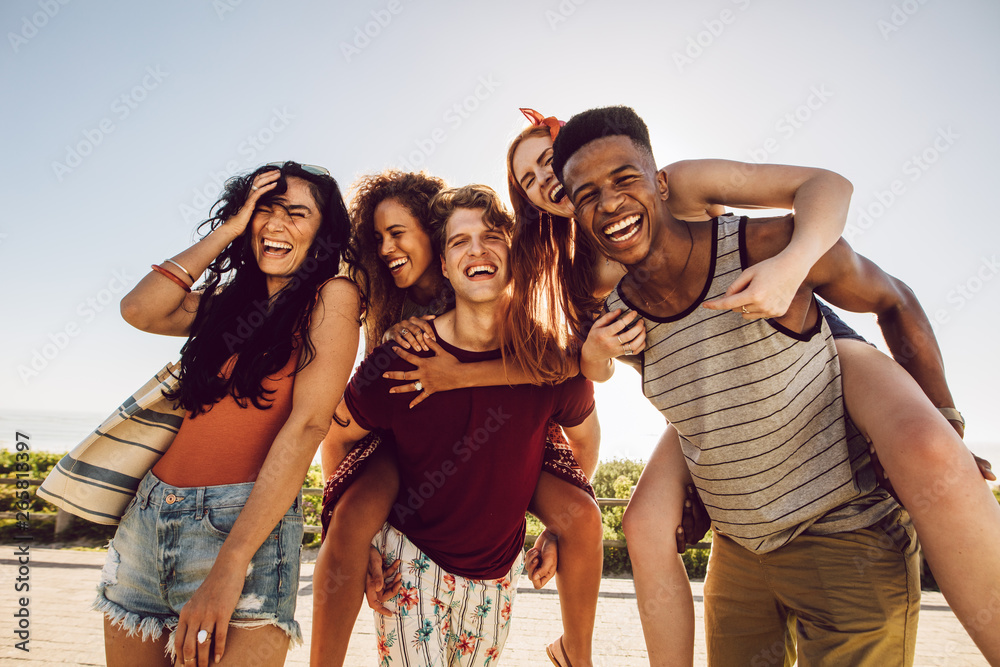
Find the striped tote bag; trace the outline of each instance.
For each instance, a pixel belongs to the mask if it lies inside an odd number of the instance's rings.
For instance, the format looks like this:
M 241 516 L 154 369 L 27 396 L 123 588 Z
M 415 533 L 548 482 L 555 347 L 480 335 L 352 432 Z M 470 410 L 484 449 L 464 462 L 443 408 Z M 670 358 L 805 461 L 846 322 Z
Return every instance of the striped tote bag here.
M 179 362 L 166 366 L 127 399 L 93 432 L 57 463 L 36 492 L 38 496 L 70 513 L 99 524 L 116 525 L 136 492 L 141 480 L 171 444 L 183 420 L 184 410 L 164 397 L 162 392 L 176 389 Z

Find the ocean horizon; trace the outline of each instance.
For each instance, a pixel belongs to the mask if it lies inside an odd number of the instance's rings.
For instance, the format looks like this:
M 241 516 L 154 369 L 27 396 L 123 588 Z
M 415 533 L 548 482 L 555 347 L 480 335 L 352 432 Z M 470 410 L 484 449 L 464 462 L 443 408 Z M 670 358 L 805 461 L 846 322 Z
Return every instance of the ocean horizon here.
M 87 412 L 28 410 L 5 410 L 0 413 L 0 449 L 15 450 L 18 433 L 28 436 L 27 441 L 31 451 L 41 451 L 63 453 L 70 451 L 99 425 L 109 415 L 96 412 Z

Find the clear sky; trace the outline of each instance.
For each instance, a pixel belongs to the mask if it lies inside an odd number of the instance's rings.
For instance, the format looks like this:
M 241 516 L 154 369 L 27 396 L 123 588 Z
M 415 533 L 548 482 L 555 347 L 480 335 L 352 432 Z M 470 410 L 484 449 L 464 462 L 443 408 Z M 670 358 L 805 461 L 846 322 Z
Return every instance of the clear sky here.
M 1000 227 L 992 219 L 1000 97 L 1000 4 L 990 0 L 846 0 L 839 2 L 728 0 L 695 3 L 588 0 L 511 1 L 491 3 L 375 0 L 352 2 L 229 0 L 145 3 L 6 0 L 0 6 L 2 95 L 3 214 L 0 218 L 0 272 L 8 288 L 8 313 L 0 330 L 0 413 L 32 408 L 105 413 L 176 354 L 182 341 L 142 334 L 120 320 L 117 301 L 154 264 L 186 247 L 226 177 L 266 162 L 290 159 L 327 166 L 346 189 L 357 176 L 388 167 L 425 168 L 456 185 L 480 181 L 503 191 L 506 145 L 525 123 L 517 108 L 526 105 L 563 118 L 590 107 L 622 103 L 635 107 L 649 125 L 658 162 L 707 157 L 823 166 L 847 176 L 856 186 L 847 234 L 855 248 L 913 287 L 935 324 L 956 402 L 968 421 L 968 441 L 1000 460 L 1000 412 L 996 407 L 1000 357 L 994 348 L 1000 317 Z M 598 394 L 604 436 L 602 455 L 646 456 L 663 422 L 641 397 L 636 374 L 624 367 Z M 885 348 L 870 317 L 858 316 L 848 320 Z

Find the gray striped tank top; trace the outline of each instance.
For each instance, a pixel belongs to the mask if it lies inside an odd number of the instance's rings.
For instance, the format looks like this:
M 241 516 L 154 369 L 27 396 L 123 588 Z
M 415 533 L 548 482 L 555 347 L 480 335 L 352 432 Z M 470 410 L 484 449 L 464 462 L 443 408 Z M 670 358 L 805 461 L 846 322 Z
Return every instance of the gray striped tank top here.
M 887 494 L 876 486 L 864 440 L 845 415 L 839 364 L 833 338 L 823 316 L 812 330 L 799 334 L 769 320 L 746 321 L 737 313 L 704 309 L 700 302 L 721 296 L 747 263 L 744 240 L 746 219 L 730 215 L 718 218 L 709 278 L 700 298 L 684 312 L 667 318 L 654 318 L 627 301 L 618 288 L 607 299 L 607 309 L 635 310 L 644 318 L 647 336 L 643 367 L 643 393 L 679 431 L 682 448 L 696 485 L 717 530 L 754 552 L 768 552 L 785 544 L 803 532 L 826 534 L 865 527 L 886 515 L 895 506 Z

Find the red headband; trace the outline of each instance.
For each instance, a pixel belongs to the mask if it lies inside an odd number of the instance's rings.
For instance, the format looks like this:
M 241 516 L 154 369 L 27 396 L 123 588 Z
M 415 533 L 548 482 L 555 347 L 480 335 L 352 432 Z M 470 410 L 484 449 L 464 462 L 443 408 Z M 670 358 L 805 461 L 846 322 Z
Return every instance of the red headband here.
M 551 138 L 554 142 L 558 135 L 560 128 L 565 125 L 565 121 L 560 121 L 553 116 L 547 117 L 543 117 L 541 113 L 529 108 L 521 108 L 519 109 L 531 123 L 534 126 L 548 126 Z

